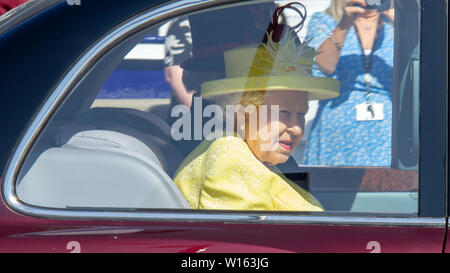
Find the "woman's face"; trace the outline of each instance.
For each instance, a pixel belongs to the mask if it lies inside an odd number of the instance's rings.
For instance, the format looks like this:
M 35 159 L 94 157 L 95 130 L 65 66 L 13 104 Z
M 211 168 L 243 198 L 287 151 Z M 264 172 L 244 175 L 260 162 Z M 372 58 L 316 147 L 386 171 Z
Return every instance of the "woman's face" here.
M 303 135 L 305 120 L 305 115 L 308 110 L 307 92 L 291 91 L 268 91 L 264 103 L 257 108 L 258 124 L 257 128 L 250 126 L 248 117 L 246 120 L 246 141 L 253 154 L 262 162 L 267 166 L 271 166 L 286 162 L 291 154 L 295 150 Z M 273 106 L 278 106 L 279 114 L 278 120 L 271 120 Z M 262 110 L 261 106 L 266 106 L 267 112 L 267 122 L 260 122 L 265 114 Z M 256 130 L 257 134 L 253 131 Z

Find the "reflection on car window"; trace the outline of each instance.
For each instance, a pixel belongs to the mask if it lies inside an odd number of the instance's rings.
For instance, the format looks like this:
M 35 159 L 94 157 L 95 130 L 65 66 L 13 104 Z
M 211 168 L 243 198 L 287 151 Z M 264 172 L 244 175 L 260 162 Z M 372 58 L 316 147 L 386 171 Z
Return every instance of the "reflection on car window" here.
M 417 14 L 418 6 L 404 0 L 386 1 L 371 7 L 364 1 L 353 1 L 351 5 L 344 0 L 305 0 L 301 1 L 281 1 L 234 5 L 192 13 L 170 19 L 133 36 L 112 50 L 96 64 L 61 106 L 41 135 L 25 163 L 17 182 L 17 194 L 22 201 L 31 205 L 50 208 L 179 209 L 283 211 L 329 211 L 391 213 L 417 213 L 418 171 L 418 95 L 417 81 L 418 77 L 417 31 L 393 31 L 401 24 L 396 21 L 408 18 L 410 28 L 418 28 L 418 18 L 401 14 Z M 403 49 L 394 51 L 394 45 Z

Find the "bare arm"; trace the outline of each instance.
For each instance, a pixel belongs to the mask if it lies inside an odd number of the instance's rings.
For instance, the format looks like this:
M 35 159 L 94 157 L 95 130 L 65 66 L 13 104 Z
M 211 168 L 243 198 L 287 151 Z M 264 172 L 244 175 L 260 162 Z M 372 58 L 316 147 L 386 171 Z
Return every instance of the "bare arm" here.
M 391 5 L 390 9 L 383 12 L 383 15 L 388 18 L 392 25 L 393 24 L 394 24 L 395 15 L 394 6 L 394 1 L 391 1 Z
M 341 20 L 332 33 L 329 38 L 324 41 L 318 49 L 319 55 L 317 55 L 316 60 L 322 71 L 328 74 L 333 74 L 335 70 L 339 60 L 340 56 L 340 50 L 344 40 L 350 28 L 354 25 L 354 21 L 358 15 L 365 12 L 364 8 L 352 6 L 355 4 L 359 4 L 365 6 L 366 4 L 364 0 L 352 0 L 347 3 L 344 9 L 344 14 Z
M 196 92 L 194 91 L 188 91 L 182 81 L 183 70 L 179 65 L 175 65 L 165 67 L 164 71 L 166 82 L 169 84 L 173 91 L 173 93 L 177 100 L 183 104 L 188 105 L 186 106 L 191 107 L 193 94 Z

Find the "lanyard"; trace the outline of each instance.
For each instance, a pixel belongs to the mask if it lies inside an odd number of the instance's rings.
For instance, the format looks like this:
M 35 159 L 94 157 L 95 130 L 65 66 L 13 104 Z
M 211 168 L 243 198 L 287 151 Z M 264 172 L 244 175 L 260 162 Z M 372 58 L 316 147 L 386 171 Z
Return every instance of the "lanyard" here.
M 354 26 L 356 34 L 357 35 L 361 50 L 361 54 L 363 61 L 365 75 L 364 73 L 364 80 L 366 87 L 366 99 L 369 100 L 370 94 L 370 85 L 372 77 L 371 75 L 373 59 L 374 54 L 375 50 L 375 46 L 378 40 L 382 24 L 382 16 L 380 15 L 378 19 L 377 28 L 374 41 L 373 42 L 371 51 L 369 56 L 367 57 L 364 51 L 361 39 L 357 29 L 356 25 Z

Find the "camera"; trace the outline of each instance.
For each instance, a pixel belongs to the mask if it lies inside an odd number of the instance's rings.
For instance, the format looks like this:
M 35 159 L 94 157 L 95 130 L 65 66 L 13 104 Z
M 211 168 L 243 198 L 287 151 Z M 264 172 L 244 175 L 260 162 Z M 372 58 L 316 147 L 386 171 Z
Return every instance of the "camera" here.
M 366 0 L 366 6 L 362 6 L 357 4 L 354 5 L 361 7 L 365 9 L 369 9 L 381 11 L 384 11 L 389 9 L 391 5 L 391 0 Z

